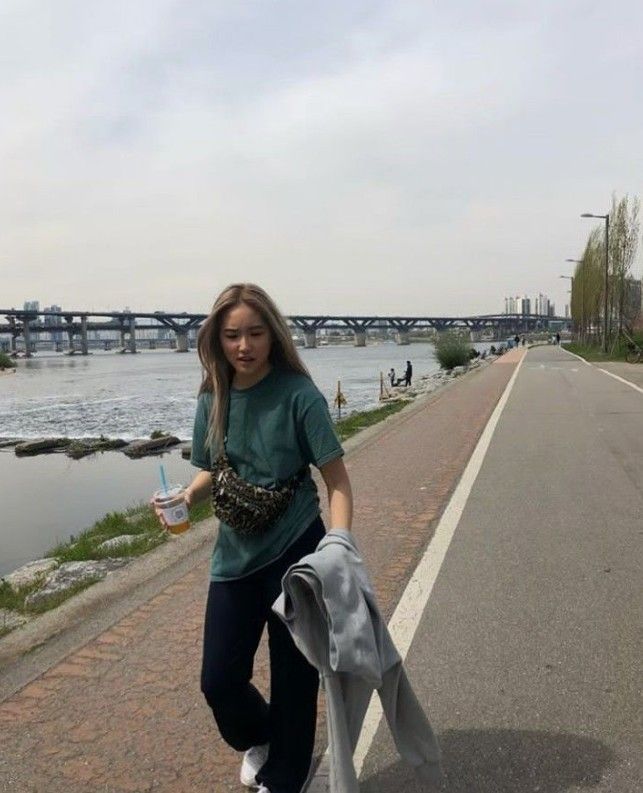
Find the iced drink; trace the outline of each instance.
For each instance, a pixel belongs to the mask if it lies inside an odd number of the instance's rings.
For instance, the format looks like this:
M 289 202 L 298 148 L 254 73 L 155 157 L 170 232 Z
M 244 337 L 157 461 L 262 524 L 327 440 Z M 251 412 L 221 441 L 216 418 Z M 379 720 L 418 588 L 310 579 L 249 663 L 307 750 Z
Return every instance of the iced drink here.
M 184 491 L 184 487 L 180 485 L 173 485 L 166 490 L 160 490 L 154 493 L 153 499 L 155 504 L 161 511 L 169 532 L 173 534 L 180 534 L 186 531 L 190 526 L 189 521 L 188 508 L 183 496 Z

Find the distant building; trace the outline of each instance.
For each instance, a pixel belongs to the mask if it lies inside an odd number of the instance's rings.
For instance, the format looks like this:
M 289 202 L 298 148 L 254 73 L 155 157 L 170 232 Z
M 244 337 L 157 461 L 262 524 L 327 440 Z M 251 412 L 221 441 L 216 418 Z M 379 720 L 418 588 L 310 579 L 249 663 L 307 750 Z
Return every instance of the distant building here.
M 550 302 L 547 296 L 540 293 L 537 297 L 519 296 L 504 297 L 505 305 L 504 313 L 509 314 L 551 316 L 550 311 Z
M 63 322 L 63 316 L 49 315 L 43 318 L 44 323 L 49 326 L 62 326 Z M 50 333 L 51 340 L 57 343 L 63 341 L 63 331 L 62 330 L 55 330 Z M 46 312 L 55 312 L 59 313 L 62 311 L 61 307 L 54 304 L 43 309 Z
M 40 306 L 39 301 L 33 300 L 35 301 L 25 301 L 23 305 L 23 310 L 31 312 L 36 312 L 40 311 Z M 37 329 L 41 323 L 41 319 L 37 317 L 29 321 L 29 327 Z

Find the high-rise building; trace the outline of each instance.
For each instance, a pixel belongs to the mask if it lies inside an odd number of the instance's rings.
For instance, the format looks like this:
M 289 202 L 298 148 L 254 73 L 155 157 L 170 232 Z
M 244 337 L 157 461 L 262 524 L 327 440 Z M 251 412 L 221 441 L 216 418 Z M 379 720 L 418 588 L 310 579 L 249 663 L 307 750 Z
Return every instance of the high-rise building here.
M 62 326 L 64 317 L 53 314 L 44 317 L 45 324 L 52 326 Z M 63 334 L 62 330 L 53 330 L 50 335 L 53 342 L 61 342 L 63 339 Z M 46 312 L 57 312 L 59 315 L 62 310 L 60 306 L 53 304 L 49 307 L 42 309 Z
M 510 314 L 527 315 L 550 316 L 554 315 L 551 309 L 553 305 L 545 294 L 539 293 L 537 297 L 519 296 L 504 297 L 505 305 L 504 314 Z
M 40 306 L 39 301 L 33 300 L 35 301 L 25 301 L 23 305 L 23 310 L 31 312 L 37 312 L 40 310 Z M 37 327 L 41 322 L 40 317 L 36 317 L 28 322 L 29 327 Z

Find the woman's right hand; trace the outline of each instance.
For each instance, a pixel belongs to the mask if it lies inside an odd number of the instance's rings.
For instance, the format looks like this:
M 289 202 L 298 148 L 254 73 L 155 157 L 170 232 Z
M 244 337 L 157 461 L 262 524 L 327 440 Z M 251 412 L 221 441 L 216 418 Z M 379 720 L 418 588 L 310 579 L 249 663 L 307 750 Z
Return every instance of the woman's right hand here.
M 155 502 L 153 496 L 149 502 L 157 517 L 161 525 L 165 529 L 167 529 L 167 524 L 164 517 L 163 512 L 159 506 Z M 183 493 L 183 498 L 189 510 L 192 503 L 192 495 L 190 490 L 186 489 Z

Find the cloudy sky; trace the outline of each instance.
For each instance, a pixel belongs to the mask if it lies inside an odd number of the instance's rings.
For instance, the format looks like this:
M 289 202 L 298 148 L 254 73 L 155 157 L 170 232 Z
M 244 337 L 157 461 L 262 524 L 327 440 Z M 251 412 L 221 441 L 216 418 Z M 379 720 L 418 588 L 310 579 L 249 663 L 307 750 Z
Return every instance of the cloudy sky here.
M 206 311 L 219 290 L 233 280 L 254 280 L 269 290 L 286 313 L 470 314 L 502 311 L 505 295 L 545 292 L 562 308 L 567 286 L 565 257 L 579 257 L 593 222 L 579 219 L 580 212 L 607 212 L 612 196 L 643 194 L 643 4 L 638 0 L 477 1 L 348 0 L 0 0 L 0 308 L 19 306 L 28 298 L 69 308 Z

